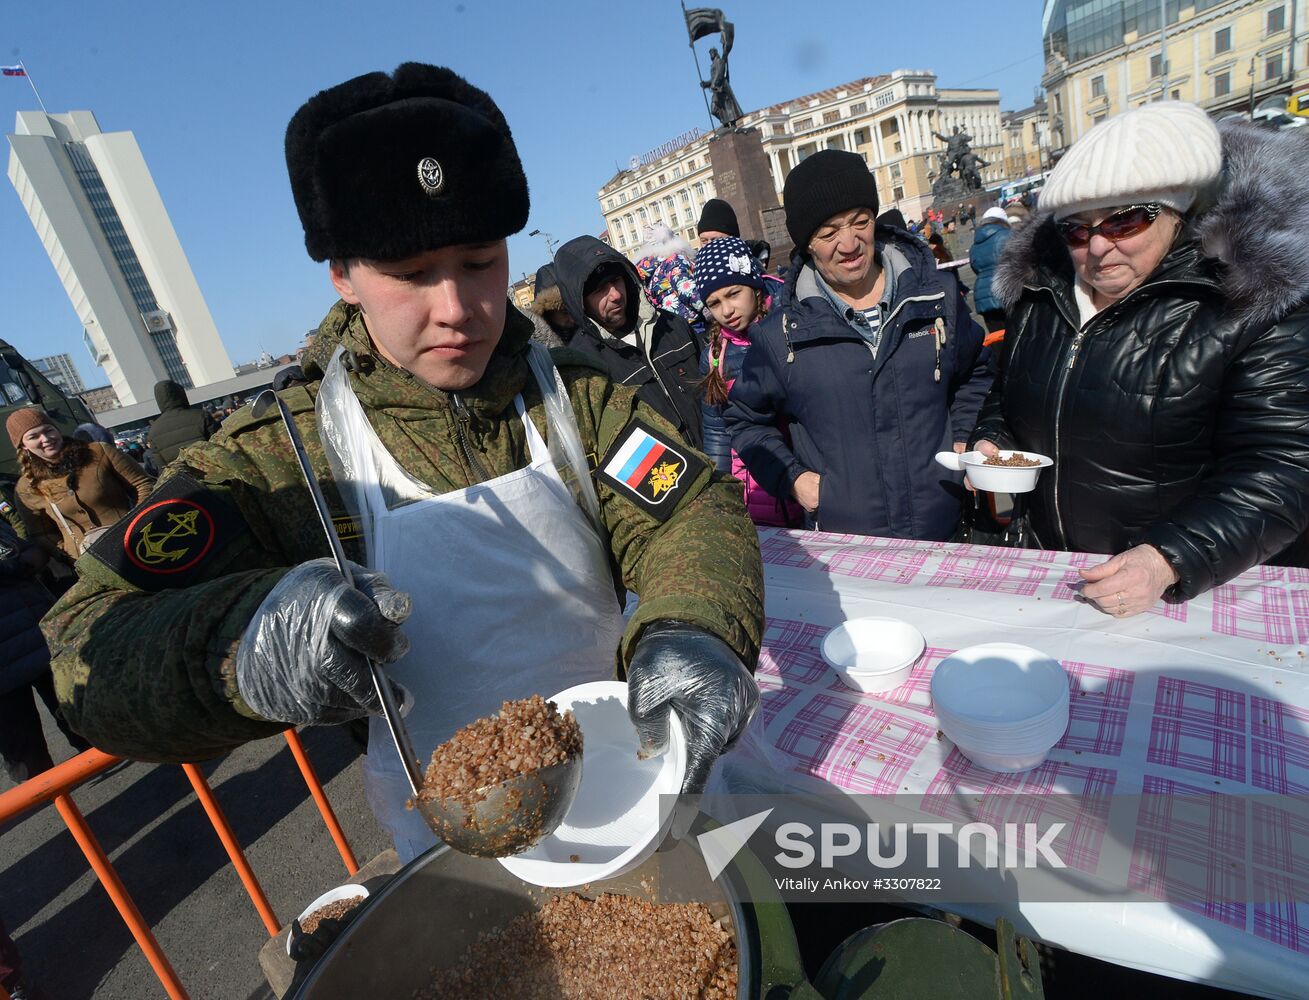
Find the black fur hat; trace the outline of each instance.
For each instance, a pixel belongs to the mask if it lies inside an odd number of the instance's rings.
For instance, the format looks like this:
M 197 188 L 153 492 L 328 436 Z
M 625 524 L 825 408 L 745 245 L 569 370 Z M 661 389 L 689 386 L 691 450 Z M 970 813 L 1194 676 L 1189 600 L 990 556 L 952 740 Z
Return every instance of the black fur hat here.
M 392 261 L 441 247 L 499 240 L 523 229 L 529 214 L 528 186 L 509 127 L 491 97 L 446 68 L 411 62 L 400 65 L 392 75 L 375 71 L 316 94 L 297 111 L 287 129 L 285 148 L 291 187 L 305 233 L 306 250 L 314 260 L 361 258 Z

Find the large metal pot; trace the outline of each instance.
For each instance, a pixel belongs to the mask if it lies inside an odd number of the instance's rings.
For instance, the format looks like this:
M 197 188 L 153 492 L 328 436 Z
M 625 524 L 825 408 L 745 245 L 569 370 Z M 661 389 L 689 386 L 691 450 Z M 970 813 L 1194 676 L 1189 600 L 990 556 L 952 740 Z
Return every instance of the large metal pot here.
M 434 970 L 454 965 L 480 934 L 502 926 L 518 915 L 533 910 L 553 892 L 522 882 L 493 860 L 473 858 L 439 845 L 409 864 L 367 902 L 294 993 L 294 1000 L 339 1000 L 350 997 L 405 997 L 430 983 Z M 701 856 L 689 840 L 656 854 L 633 872 L 589 886 L 588 896 L 604 892 L 627 894 L 660 902 L 701 902 L 734 933 L 739 955 L 738 997 L 743 1000 L 769 996 L 817 998 L 804 977 L 794 931 L 783 903 L 757 860 L 743 850 L 717 881 L 710 881 Z

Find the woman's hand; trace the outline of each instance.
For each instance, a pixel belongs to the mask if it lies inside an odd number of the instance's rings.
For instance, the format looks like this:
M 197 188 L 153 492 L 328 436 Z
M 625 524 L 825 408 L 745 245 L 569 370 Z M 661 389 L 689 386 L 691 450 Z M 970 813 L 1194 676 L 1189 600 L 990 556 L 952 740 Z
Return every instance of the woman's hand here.
M 807 512 L 812 513 L 818 508 L 820 493 L 820 478 L 818 474 L 813 472 L 805 472 L 796 478 L 792 486 L 792 492 L 795 498 Z
M 996 444 L 988 440 L 982 440 L 977 442 L 973 450 L 988 458 L 995 456 L 1000 452 Z M 954 446 L 955 452 L 961 454 L 966 453 L 968 447 L 957 442 Z M 970 492 L 977 492 L 966 474 L 964 480 L 965 488 Z
M 1168 587 L 1177 582 L 1178 574 L 1157 549 L 1150 545 L 1143 544 L 1128 550 L 1096 566 L 1078 571 L 1087 582 L 1081 594 L 1105 613 L 1118 618 L 1130 617 L 1146 611 L 1156 603 Z

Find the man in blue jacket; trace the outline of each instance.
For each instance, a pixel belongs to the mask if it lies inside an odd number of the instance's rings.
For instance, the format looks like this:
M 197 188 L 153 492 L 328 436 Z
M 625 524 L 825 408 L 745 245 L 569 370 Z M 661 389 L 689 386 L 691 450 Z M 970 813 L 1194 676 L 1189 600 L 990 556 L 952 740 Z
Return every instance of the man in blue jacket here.
M 964 494 L 961 474 L 948 472 L 933 460 L 939 450 L 962 451 L 991 383 L 981 329 L 972 320 L 954 275 L 937 269 L 929 248 L 900 228 L 875 225 L 878 203 L 875 180 L 858 154 L 825 149 L 804 160 L 787 176 L 783 196 L 788 230 L 797 248 L 781 299 L 763 322 L 730 395 L 725 417 L 734 447 L 756 479 L 775 496 L 793 495 L 808 512 L 808 527 L 826 531 L 948 541 L 959 525 Z

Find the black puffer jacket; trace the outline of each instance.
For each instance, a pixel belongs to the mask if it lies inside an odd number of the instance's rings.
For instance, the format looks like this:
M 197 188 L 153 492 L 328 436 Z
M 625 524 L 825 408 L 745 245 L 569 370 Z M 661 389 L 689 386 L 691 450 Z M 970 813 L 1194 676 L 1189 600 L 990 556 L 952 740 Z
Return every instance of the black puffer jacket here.
M 1225 178 L 1221 191 L 1191 217 L 1180 241 L 1145 283 L 1080 327 L 1069 256 L 1048 215 L 1013 236 L 996 279 L 996 292 L 1009 311 L 1007 372 L 990 393 L 972 438 L 1051 455 L 1056 464 L 1042 474 L 1028 507 L 1040 547 L 1114 554 L 1142 542 L 1157 547 L 1180 576 L 1165 597 L 1176 600 L 1191 598 L 1266 560 L 1296 561 L 1295 545 L 1309 524 L 1309 233 L 1309 201 L 1295 194 L 1309 165 L 1309 140 L 1238 123 L 1222 125 Z
M 155 387 L 155 399 L 162 412 L 150 426 L 147 439 L 151 451 L 163 467 L 176 459 L 181 449 L 191 443 L 207 440 L 217 429 L 217 423 L 199 407 L 190 408 L 185 389 L 176 382 L 169 380 L 160 380 Z
M 617 383 L 637 387 L 638 397 L 676 427 L 685 440 L 699 450 L 703 444 L 698 362 L 699 346 L 689 325 L 679 316 L 654 308 L 644 296 L 635 267 L 620 253 L 592 236 L 581 236 L 566 243 L 558 249 L 554 263 L 563 305 L 579 326 L 567 345 L 596 359 Z M 623 270 L 627 288 L 627 331 L 636 333 L 639 346 L 634 346 L 606 332 L 586 316 L 583 292 L 586 283 L 596 269 L 606 264 L 618 264 Z

